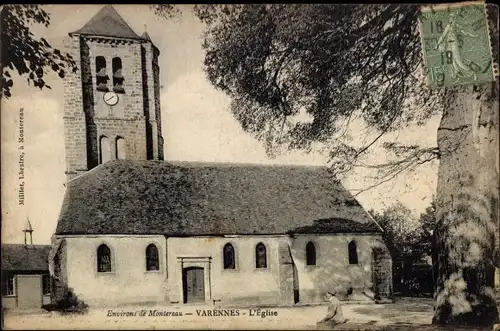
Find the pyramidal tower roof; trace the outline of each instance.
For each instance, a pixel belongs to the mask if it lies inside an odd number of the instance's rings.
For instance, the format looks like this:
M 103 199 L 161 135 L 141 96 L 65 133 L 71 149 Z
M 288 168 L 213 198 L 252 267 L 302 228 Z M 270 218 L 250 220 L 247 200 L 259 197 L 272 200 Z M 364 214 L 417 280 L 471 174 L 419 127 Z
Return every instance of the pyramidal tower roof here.
M 141 37 L 146 40 L 151 41 L 151 39 L 148 33 L 146 32 L 148 31 L 144 31 Z
M 32 226 L 30 222 L 29 218 L 27 218 L 23 232 L 31 232 L 33 231 Z
M 135 33 L 131 27 L 127 23 L 119 14 L 112 5 L 106 5 L 87 23 L 80 29 L 70 34 L 76 34 L 100 36 L 116 37 L 134 39 L 143 39 Z

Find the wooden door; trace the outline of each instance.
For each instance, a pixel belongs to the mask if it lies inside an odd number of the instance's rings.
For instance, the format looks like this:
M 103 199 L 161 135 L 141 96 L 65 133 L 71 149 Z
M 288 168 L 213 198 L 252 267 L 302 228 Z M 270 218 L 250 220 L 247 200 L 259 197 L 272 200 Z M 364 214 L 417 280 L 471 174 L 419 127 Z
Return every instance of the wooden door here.
M 42 300 L 42 286 L 41 275 L 17 275 L 17 286 L 18 308 L 41 308 L 43 303 Z
M 192 267 L 183 269 L 183 281 L 184 303 L 205 302 L 204 273 L 204 269 L 200 267 Z

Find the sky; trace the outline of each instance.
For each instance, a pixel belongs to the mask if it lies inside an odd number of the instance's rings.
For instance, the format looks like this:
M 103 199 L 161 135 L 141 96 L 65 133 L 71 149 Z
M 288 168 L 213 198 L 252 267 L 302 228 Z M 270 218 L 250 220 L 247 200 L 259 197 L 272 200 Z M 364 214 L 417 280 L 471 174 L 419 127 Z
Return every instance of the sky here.
M 180 6 L 182 17 L 168 20 L 157 16 L 145 5 L 116 5 L 115 8 L 136 33 L 140 35 L 146 28 L 152 40 L 160 51 L 162 129 L 165 142 L 165 159 L 189 161 L 312 165 L 327 166 L 327 158 L 319 152 L 307 154 L 296 152 L 284 154 L 272 159 L 266 156 L 263 146 L 251 136 L 243 131 L 229 111 L 229 97 L 211 86 L 203 71 L 203 52 L 200 38 L 203 26 L 194 15 L 188 5 Z M 1 123 L 2 243 L 24 243 L 23 229 L 28 218 L 33 226 L 33 244 L 48 244 L 55 229 L 65 189 L 65 163 L 63 113 L 63 81 L 53 75 L 48 76 L 51 89 L 40 90 L 27 84 L 25 79 L 14 74 L 14 85 L 11 98 L 1 100 Z M 436 187 L 438 163 L 428 163 L 411 173 L 402 175 L 356 197 L 365 208 L 380 211 L 398 201 L 408 206 L 417 216 L 428 206 Z M 44 9 L 51 15 L 50 27 L 32 26 L 35 35 L 44 37 L 56 48 L 63 49 L 63 40 L 68 37 L 68 33 L 81 28 L 103 6 L 99 5 L 44 5 Z M 398 140 L 403 143 L 417 143 L 423 146 L 435 146 L 438 118 L 433 118 L 425 126 L 409 128 L 382 139 L 370 156 L 370 163 L 384 162 L 387 156 L 380 146 L 384 141 Z M 349 176 L 344 182 L 347 189 L 359 189 L 375 183 L 369 180 L 369 172 L 363 170 Z M 21 152 L 24 178 L 19 179 Z M 24 190 L 24 204 L 19 203 L 19 193 Z M 19 143 L 21 127 L 24 141 Z

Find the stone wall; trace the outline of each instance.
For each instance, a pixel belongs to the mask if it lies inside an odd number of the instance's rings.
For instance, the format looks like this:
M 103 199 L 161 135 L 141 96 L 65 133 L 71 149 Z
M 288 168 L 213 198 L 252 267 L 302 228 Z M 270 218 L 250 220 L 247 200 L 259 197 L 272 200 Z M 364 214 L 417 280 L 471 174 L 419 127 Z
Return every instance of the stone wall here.
M 68 50 L 76 60 L 78 68 L 77 73 L 69 73 L 64 81 L 65 89 L 65 109 L 64 113 L 66 157 L 68 180 L 98 165 L 100 161 L 100 137 L 107 136 L 111 144 L 111 159 L 116 158 L 116 148 L 115 143 L 117 138 L 125 138 L 126 159 L 163 159 L 163 140 L 161 136 L 161 117 L 160 113 L 158 53 L 149 41 L 137 40 L 129 40 L 117 38 L 81 36 L 74 35 L 67 44 Z M 117 90 L 119 101 L 115 106 L 107 105 L 103 98 L 106 90 L 97 88 L 96 56 L 105 57 L 107 80 L 106 91 L 113 91 L 113 59 L 117 57 L 121 59 L 124 92 Z M 148 157 L 148 141 L 149 139 L 152 151 Z
M 389 251 L 384 247 L 377 247 L 373 249 L 372 257 L 373 261 L 372 267 L 373 287 L 373 291 L 376 297 L 391 297 L 393 292 L 392 277 L 392 260 Z
M 138 159 L 146 160 L 146 137 L 145 133 L 146 129 L 144 120 L 126 120 L 114 118 L 104 118 L 95 120 L 98 138 L 104 136 L 108 137 L 110 145 L 111 155 L 111 159 L 117 159 L 116 150 L 116 142 L 118 138 L 124 138 L 126 146 L 125 152 L 126 158 L 131 160 Z
M 156 119 L 155 117 L 157 127 L 158 155 L 158 160 L 164 160 L 164 142 L 162 134 L 161 106 L 160 103 L 160 91 L 161 87 L 160 76 L 160 68 L 158 62 L 159 51 L 154 47 L 153 50 L 154 54 L 153 59 L 153 73 L 154 81 L 155 113 Z
M 374 260 L 372 252 L 377 249 L 386 250 L 380 234 L 302 234 L 294 236 L 290 243 L 291 251 L 296 271 L 296 287 L 298 291 L 298 301 L 304 303 L 323 301 L 326 291 L 336 291 L 344 296 L 351 287 L 357 295 L 364 291 L 373 289 L 375 276 L 379 277 L 385 286 L 390 286 L 392 282 L 392 269 L 390 255 L 384 255 L 383 263 Z M 306 252 L 306 247 L 309 242 L 313 242 L 316 252 L 316 263 L 312 265 L 307 265 Z M 356 244 L 357 252 L 357 263 L 350 263 L 348 253 L 348 246 L 353 240 Z M 389 291 L 383 290 L 382 297 Z
M 160 96 L 155 95 L 155 86 L 153 64 L 154 60 L 153 49 L 153 45 L 149 42 L 143 43 L 141 52 L 142 58 L 142 69 L 144 102 L 144 113 L 146 117 L 146 121 L 148 148 L 147 158 L 150 159 L 158 160 L 159 147 L 158 142 L 158 128 L 161 127 L 161 122 L 157 123 L 156 118 L 157 118 L 156 113 L 157 110 L 155 106 L 159 100 L 154 100 Z
M 167 263 L 169 270 L 168 276 L 169 290 L 169 302 L 182 304 L 184 302 L 182 273 L 184 268 L 191 266 L 198 266 L 203 268 L 207 281 L 204 286 L 209 290 L 205 296 L 206 303 L 218 302 L 222 305 L 280 305 L 280 268 L 279 247 L 286 243 L 286 237 L 280 236 L 237 236 L 223 237 L 201 236 L 184 238 L 174 237 L 167 238 Z M 223 260 L 223 248 L 228 242 L 234 247 L 235 255 L 235 269 L 224 269 Z M 266 246 L 267 268 L 256 268 L 255 248 L 258 243 L 262 243 Z
M 53 258 L 48 262 L 53 265 L 52 285 L 51 294 L 51 302 L 56 303 L 60 300 L 65 296 L 68 289 L 67 267 L 68 263 L 67 256 L 67 249 L 66 244 L 64 240 L 59 241 L 55 240 L 52 245 L 52 249 L 57 251 L 53 254 Z
M 126 147 L 126 158 L 131 159 L 146 159 L 146 131 L 143 104 L 143 91 L 141 49 L 141 43 L 134 41 L 128 41 L 103 38 L 89 38 L 86 42 L 89 48 L 90 70 L 92 77 L 92 93 L 91 97 L 94 101 L 92 108 L 87 111 L 91 115 L 96 128 L 96 140 L 98 145 L 100 136 L 107 136 L 111 144 L 112 159 L 116 159 L 116 139 L 120 137 L 125 139 Z M 118 91 L 119 100 L 118 104 L 111 106 L 106 104 L 103 98 L 105 92 L 96 89 L 96 56 L 103 56 L 106 61 L 106 71 L 109 78 L 107 86 L 109 91 L 113 91 L 113 59 L 117 57 L 121 59 L 124 93 Z
M 165 257 L 166 247 L 165 237 L 160 235 L 128 236 L 114 235 L 116 236 L 69 236 L 65 238 L 67 246 L 67 258 L 66 262 L 68 286 L 73 289 L 77 297 L 92 307 L 165 302 L 167 269 Z M 106 244 L 111 252 L 111 262 L 112 268 L 110 272 L 97 272 L 97 248 L 102 244 Z M 146 270 L 146 247 L 153 243 L 158 249 L 160 259 L 159 270 Z
M 344 290 L 351 286 L 358 293 L 366 289 L 375 289 L 383 297 L 390 296 L 392 290 L 391 259 L 378 234 L 304 234 L 294 236 L 280 235 L 202 236 L 192 237 L 136 236 L 132 235 L 94 236 L 64 236 L 67 244 L 67 258 L 64 263 L 67 268 L 67 284 L 74 289 L 77 296 L 92 306 L 158 302 L 180 304 L 184 303 L 183 271 L 190 267 L 203 268 L 205 297 L 206 304 L 219 303 L 223 305 L 274 305 L 289 306 L 295 303 L 309 303 L 325 301 L 325 291 Z M 109 246 L 112 256 L 112 272 L 100 273 L 96 271 L 96 250 L 102 242 Z M 152 242 L 158 247 L 160 259 L 160 271 L 145 271 L 145 249 Z M 235 253 L 235 269 L 223 269 L 223 247 L 228 243 L 233 245 Z M 259 242 L 265 244 L 267 255 L 267 268 L 256 268 L 256 246 Z M 310 240 L 316 244 L 316 265 L 306 265 L 305 246 Z M 347 246 L 353 239 L 358 243 L 358 264 L 349 264 Z
M 294 277 L 296 277 L 296 274 L 294 274 L 294 265 L 290 250 L 288 243 L 284 242 L 280 242 L 278 254 L 279 254 L 279 276 L 280 298 L 280 305 L 294 305 L 296 298 Z
M 82 63 L 81 58 L 80 39 L 77 35 L 65 40 L 65 45 L 67 52 L 71 54 L 75 61 L 79 69 L 75 72 L 68 72 L 63 82 L 64 86 L 64 118 L 65 138 L 66 172 L 69 180 L 79 171 L 87 171 L 87 155 L 86 122 L 84 110 L 82 87 L 82 70 L 81 72 Z

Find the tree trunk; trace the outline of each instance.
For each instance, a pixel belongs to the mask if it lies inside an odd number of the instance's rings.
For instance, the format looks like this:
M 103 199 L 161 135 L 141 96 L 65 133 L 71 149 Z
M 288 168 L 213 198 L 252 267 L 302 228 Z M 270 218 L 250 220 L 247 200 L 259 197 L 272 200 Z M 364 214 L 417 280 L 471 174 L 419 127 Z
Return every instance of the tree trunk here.
M 433 299 L 436 300 L 437 296 L 437 284 L 439 272 L 438 259 L 438 254 L 436 238 L 436 232 L 434 231 L 431 238 L 431 245 L 432 267 L 432 275 L 433 289 L 432 287 L 433 293 Z
M 499 319 L 495 302 L 494 285 L 495 265 L 494 267 L 495 244 L 497 240 L 499 204 L 498 142 L 499 128 L 498 101 L 498 84 L 493 83 L 481 85 L 451 88 L 445 92 L 445 105 L 437 137 L 441 155 L 438 176 L 436 210 L 437 223 L 436 236 L 438 255 L 438 272 L 436 306 L 433 324 L 444 324 L 490 326 Z

